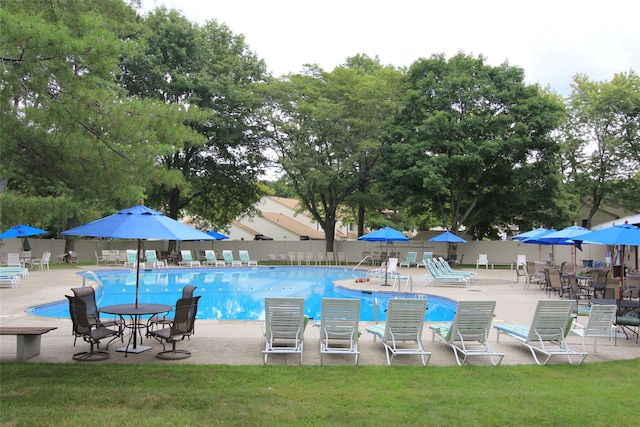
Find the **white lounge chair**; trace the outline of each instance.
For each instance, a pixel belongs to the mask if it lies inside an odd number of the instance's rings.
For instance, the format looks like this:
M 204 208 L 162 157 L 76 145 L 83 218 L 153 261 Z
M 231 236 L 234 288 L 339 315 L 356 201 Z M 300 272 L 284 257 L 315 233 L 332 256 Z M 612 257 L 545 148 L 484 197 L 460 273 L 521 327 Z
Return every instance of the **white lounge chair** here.
M 322 302 L 320 328 L 320 345 L 321 365 L 322 363 L 324 354 L 345 354 L 355 356 L 355 364 L 358 364 L 359 351 L 358 348 L 358 337 L 359 333 L 358 329 L 360 312 L 360 299 L 342 298 L 323 298 Z
M 49 270 L 51 252 L 47 251 L 45 251 L 41 259 L 36 259 L 32 260 L 31 264 L 34 269 L 37 265 L 39 268 L 39 270 L 43 270 L 46 267 L 47 270 Z
M 470 284 L 470 278 L 466 276 L 452 273 L 448 273 L 446 274 L 442 273 L 436 268 L 434 260 L 428 261 L 422 261 L 425 267 L 432 279 L 430 282 L 440 284 L 451 284 L 469 286 Z
M 181 253 L 182 261 L 179 262 L 179 265 L 187 265 L 190 267 L 197 266 L 201 266 L 201 262 L 198 260 L 193 259 L 193 258 L 192 254 L 190 250 L 181 250 Z
M 400 267 L 401 267 L 405 266 L 409 268 L 413 265 L 418 265 L 416 264 L 417 252 L 408 252 L 406 257 L 404 261 L 400 263 Z
M 472 272 L 452 269 L 449 263 L 441 257 L 438 257 L 438 259 L 434 261 L 436 266 L 440 267 L 440 271 L 441 271 L 445 274 L 450 274 L 462 276 L 467 277 L 472 281 L 477 279 L 478 275 L 476 272 Z
M 578 366 L 587 357 L 588 353 L 575 351 L 569 348 L 566 342 L 565 337 L 569 332 L 571 326 L 574 303 L 571 301 L 539 300 L 531 325 L 527 326 L 522 324 L 498 324 L 493 326 L 498 331 L 497 342 L 503 334 L 511 337 L 528 348 L 531 352 L 537 364 L 545 366 L 552 356 L 567 356 L 569 363 L 573 363 L 572 357 L 579 357 Z M 538 352 L 546 357 L 542 360 L 538 359 Z
M 393 279 L 394 281 L 399 278 L 398 267 L 398 258 L 389 258 L 387 262 L 383 262 L 380 267 L 380 268 L 368 270 L 366 275 L 370 278 L 385 279 Z
M 390 299 L 388 303 L 386 323 L 369 326 L 366 330 L 374 335 L 374 342 L 378 336 L 384 346 L 388 365 L 391 365 L 393 357 L 397 355 L 420 355 L 423 365 L 427 365 L 432 354 L 424 350 L 422 343 L 422 334 L 427 303 L 426 297 L 421 299 Z M 401 344 L 409 342 L 415 345 L 407 347 Z
M 504 357 L 504 353 L 497 353 L 490 348 L 488 341 L 488 335 L 490 330 L 496 303 L 495 301 L 460 301 L 457 305 L 455 316 L 452 322 L 433 324 L 429 326 L 432 331 L 432 341 L 435 341 L 436 337 L 448 344 L 453 350 L 458 365 L 463 366 L 471 356 L 478 356 L 489 357 L 492 365 L 498 366 Z
M 265 347 L 263 351 L 264 363 L 267 363 L 268 355 L 276 353 L 285 354 L 299 354 L 300 360 L 300 364 L 302 364 L 302 358 L 304 339 L 304 332 L 306 324 L 304 312 L 304 299 L 300 298 L 265 298 L 265 324 L 264 333 Z
M 240 250 L 238 251 L 239 255 L 241 264 L 244 264 L 248 266 L 257 266 L 259 261 L 255 260 L 251 260 L 249 254 L 247 250 Z
M 145 260 L 144 265 L 143 263 L 144 268 L 157 268 L 159 269 L 162 268 L 164 269 L 169 268 L 164 260 L 160 260 L 157 258 L 157 254 L 155 250 L 145 250 Z
M 476 269 L 480 268 L 479 267 L 479 266 L 484 265 L 486 270 L 487 269 L 489 268 L 489 264 L 488 255 L 486 254 L 479 254 L 476 264 Z
M 125 267 L 135 269 L 138 261 L 137 258 L 137 251 L 135 250 L 127 250 L 126 253 L 127 260 L 123 263 Z
M 424 261 L 429 261 L 433 259 L 433 252 L 429 251 L 425 251 L 424 253 L 423 251 L 423 256 L 421 262 L 418 262 L 416 266 L 418 268 L 421 266 L 425 267 Z
M 226 263 L 222 260 L 218 260 L 214 250 L 205 250 L 205 259 L 203 262 L 204 265 L 209 265 L 220 266 L 224 267 Z
M 609 340 L 612 358 L 614 357 L 614 335 L 616 328 L 615 324 L 617 307 L 616 305 L 599 305 L 595 304 L 590 307 L 588 320 L 586 326 L 576 323 L 570 333 L 583 337 L 583 351 L 586 351 L 586 337 L 594 338 L 594 353 L 597 352 L 597 338 L 606 338 Z
M 229 264 L 233 267 L 238 267 L 242 266 L 241 261 L 237 260 L 234 259 L 233 254 L 231 250 L 223 250 L 222 253 L 225 264 Z

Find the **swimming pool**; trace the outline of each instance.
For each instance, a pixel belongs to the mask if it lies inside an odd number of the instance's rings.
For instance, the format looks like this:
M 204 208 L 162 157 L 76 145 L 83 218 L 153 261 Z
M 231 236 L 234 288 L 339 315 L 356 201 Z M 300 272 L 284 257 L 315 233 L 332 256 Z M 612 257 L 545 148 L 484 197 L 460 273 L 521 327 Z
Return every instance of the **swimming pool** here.
M 333 281 L 365 277 L 366 272 L 347 269 L 315 267 L 284 267 L 228 268 L 223 269 L 197 268 L 141 271 L 139 282 L 139 303 L 159 303 L 173 305 L 180 298 L 183 286 L 187 284 L 198 286 L 194 295 L 200 295 L 197 318 L 201 320 L 264 320 L 264 297 L 294 297 L 305 298 L 305 313 L 312 319 L 320 319 L 322 297 L 361 298 L 361 321 L 385 320 L 387 300 L 394 297 L 422 298 L 426 295 L 380 292 L 380 286 L 371 285 L 372 292 L 363 292 L 335 287 Z M 135 273 L 128 270 L 103 270 L 95 272 L 105 288 L 97 288 L 96 295 L 99 306 L 127 303 L 135 301 Z M 445 321 L 453 319 L 456 303 L 448 299 L 429 295 L 425 321 Z M 68 303 L 65 299 L 52 303 L 29 308 L 26 313 L 37 316 L 61 318 L 69 318 Z M 80 280 L 74 287 L 82 286 Z

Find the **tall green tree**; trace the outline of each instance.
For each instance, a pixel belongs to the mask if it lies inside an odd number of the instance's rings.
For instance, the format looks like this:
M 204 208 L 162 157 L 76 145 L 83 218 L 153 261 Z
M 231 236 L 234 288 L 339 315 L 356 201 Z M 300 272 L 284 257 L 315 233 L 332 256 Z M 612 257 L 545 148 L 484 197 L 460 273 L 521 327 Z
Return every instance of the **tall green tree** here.
M 7 184 L 2 196 L 2 222 L 16 222 L 27 212 L 42 214 L 36 224 L 55 231 L 132 204 L 143 195 L 147 181 L 153 172 L 153 159 L 166 147 L 156 144 L 159 135 L 185 135 L 190 131 L 180 123 L 189 115 L 187 111 L 152 102 L 128 99 L 116 82 L 120 57 L 126 55 L 131 35 L 138 31 L 135 11 L 121 0 L 108 0 L 97 2 L 74 0 L 45 1 L 33 0 L 0 3 L 0 64 L 2 75 L 0 90 L 2 157 L 0 175 Z
M 630 209 L 640 209 L 640 184 L 640 77 L 634 70 L 627 73 L 616 73 L 611 81 L 592 81 L 585 75 L 579 74 L 574 77 L 571 93 L 567 102 L 570 120 L 564 130 L 563 135 L 567 142 L 564 152 L 563 158 L 567 167 L 567 181 L 584 205 L 590 206 L 587 227 L 591 226 L 592 219 L 605 199 L 616 202 Z
M 357 205 L 362 205 L 363 200 L 352 198 L 357 191 L 364 192 L 373 179 L 372 170 L 379 158 L 381 123 L 392 114 L 398 98 L 394 89 L 401 83 L 401 74 L 389 67 L 382 67 L 361 57 L 372 68 L 366 69 L 360 66 L 335 68 L 332 72 L 326 72 L 316 66 L 308 66 L 304 73 L 287 76 L 269 85 L 273 138 L 273 147 L 279 158 L 279 163 L 302 203 L 302 208 L 309 211 L 325 232 L 327 252 L 333 251 L 338 208 L 349 200 Z
M 236 217 L 250 210 L 263 192 L 257 181 L 265 165 L 259 112 L 262 100 L 253 86 L 267 78 L 264 62 L 248 49 L 242 36 L 235 35 L 225 26 L 211 20 L 201 26 L 191 23 L 177 11 L 158 8 L 150 13 L 143 21 L 145 29 L 139 39 L 142 49 L 124 58 L 122 64 L 121 84 L 132 95 L 198 111 L 200 116 L 187 124 L 203 138 L 176 141 L 175 148 L 158 158 L 158 165 L 168 172 L 164 180 L 157 180 L 150 188 L 151 199 L 157 204 L 162 205 L 170 217 L 175 218 L 184 213 L 204 219 L 209 225 L 222 229 Z
M 436 212 L 443 226 L 457 234 L 463 227 L 478 239 L 497 234 L 494 225 L 516 223 L 522 225 L 535 221 L 547 223 L 567 214 L 561 207 L 562 196 L 557 155 L 559 147 L 550 134 L 562 122 L 564 109 L 560 98 L 543 92 L 537 85 L 525 85 L 523 69 L 508 65 L 488 66 L 482 56 L 475 58 L 461 53 L 447 60 L 442 54 L 416 61 L 408 71 L 408 90 L 401 109 L 387 132 L 385 161 L 378 172 L 385 175 L 384 188 L 389 197 L 397 203 L 408 207 L 416 214 L 426 211 Z

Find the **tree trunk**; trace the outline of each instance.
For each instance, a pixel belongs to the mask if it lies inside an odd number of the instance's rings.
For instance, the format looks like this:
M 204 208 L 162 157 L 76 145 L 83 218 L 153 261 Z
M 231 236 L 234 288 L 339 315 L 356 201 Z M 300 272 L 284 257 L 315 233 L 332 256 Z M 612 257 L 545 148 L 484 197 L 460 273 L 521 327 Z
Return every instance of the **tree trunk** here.
M 335 219 L 328 219 L 322 223 L 325 234 L 326 240 L 326 246 L 325 248 L 326 252 L 334 252 L 335 230 L 336 223 Z
M 168 210 L 169 208 L 168 216 L 173 219 L 177 221 L 180 205 L 180 189 L 174 188 L 169 191 L 169 197 Z M 168 253 L 170 254 L 175 251 L 177 251 L 177 241 L 171 240 L 168 244 Z
M 364 226 L 365 214 L 366 210 L 364 205 L 363 203 L 359 203 L 357 217 L 357 229 L 358 227 L 357 233 L 358 237 L 364 235 Z

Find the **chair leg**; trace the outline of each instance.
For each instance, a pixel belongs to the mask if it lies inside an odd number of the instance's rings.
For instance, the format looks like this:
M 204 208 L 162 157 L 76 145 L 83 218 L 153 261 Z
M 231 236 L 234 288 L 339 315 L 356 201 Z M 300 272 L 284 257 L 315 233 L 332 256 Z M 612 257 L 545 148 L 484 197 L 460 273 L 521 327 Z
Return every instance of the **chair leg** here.
M 73 355 L 72 358 L 73 360 L 86 362 L 106 360 L 111 356 L 107 351 L 98 350 L 94 350 L 95 343 L 91 342 L 89 351 L 80 352 Z

